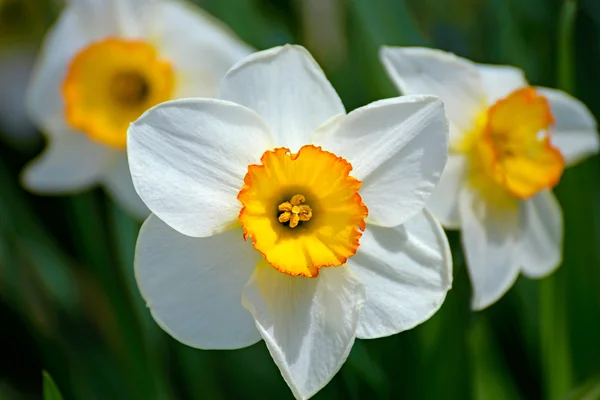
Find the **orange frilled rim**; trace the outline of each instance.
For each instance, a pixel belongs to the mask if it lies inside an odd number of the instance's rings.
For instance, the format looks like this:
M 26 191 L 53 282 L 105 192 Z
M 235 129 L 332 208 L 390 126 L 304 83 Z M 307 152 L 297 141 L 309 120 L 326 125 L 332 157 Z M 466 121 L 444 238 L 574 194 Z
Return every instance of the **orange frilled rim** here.
M 239 218 L 244 230 L 244 239 L 251 238 L 255 248 L 261 252 L 267 262 L 281 272 L 294 276 L 317 277 L 320 268 L 343 265 L 357 251 L 368 211 L 358 192 L 362 183 L 350 175 L 352 165 L 344 159 L 313 145 L 306 145 L 293 155 L 288 148 L 279 148 L 263 153 L 260 165 L 250 165 L 244 179 L 244 185 L 237 196 L 242 205 Z M 278 206 L 299 195 L 303 196 L 303 203 L 310 208 L 312 213 L 309 220 L 300 222 L 293 228 L 278 219 L 282 211 Z
M 505 98 L 498 101 L 488 109 L 477 134 L 479 138 L 473 147 L 472 168 L 472 176 L 479 186 L 490 188 L 494 184 L 503 188 L 513 197 L 519 199 L 530 198 L 542 190 L 552 188 L 559 182 L 565 167 L 564 158 L 558 149 L 552 145 L 550 138 L 551 127 L 555 122 L 547 99 L 530 86 L 513 92 Z

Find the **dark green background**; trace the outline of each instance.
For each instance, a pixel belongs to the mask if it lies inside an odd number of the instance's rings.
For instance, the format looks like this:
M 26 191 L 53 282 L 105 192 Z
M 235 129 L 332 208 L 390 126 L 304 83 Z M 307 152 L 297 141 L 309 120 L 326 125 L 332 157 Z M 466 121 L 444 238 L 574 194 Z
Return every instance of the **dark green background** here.
M 262 342 L 247 349 L 232 351 L 198 351 L 179 344 L 154 325 L 136 289 L 132 268 L 133 248 L 139 227 L 98 190 L 69 197 L 36 197 L 25 192 L 18 184 L 19 170 L 43 148 L 42 141 L 0 141 L 0 399 L 42 398 L 42 369 L 49 371 L 66 399 L 176 399 L 291 398 L 290 392 Z M 379 340 L 357 341 L 344 367 L 316 399 L 398 398 L 403 399 L 600 399 L 600 160 L 597 156 L 566 172 L 556 191 L 565 213 L 565 262 L 552 277 L 536 281 L 521 277 L 507 295 L 482 313 L 469 311 L 470 288 L 457 232 L 448 233 L 454 256 L 454 285 L 440 311 L 431 320 L 410 331 Z M 231 26 L 245 40 L 259 50 L 288 42 L 303 44 L 313 53 L 340 94 L 348 110 L 397 94 L 378 61 L 379 45 L 422 45 L 446 49 L 479 62 L 517 65 L 524 69 L 532 84 L 559 87 L 582 99 L 596 116 L 600 116 L 600 1 L 526 0 L 333 0 L 335 19 L 316 10 L 321 0 L 208 0 L 196 2 Z M 0 47 L 17 41 L 36 42 L 58 13 L 58 6 L 42 0 L 0 0 Z

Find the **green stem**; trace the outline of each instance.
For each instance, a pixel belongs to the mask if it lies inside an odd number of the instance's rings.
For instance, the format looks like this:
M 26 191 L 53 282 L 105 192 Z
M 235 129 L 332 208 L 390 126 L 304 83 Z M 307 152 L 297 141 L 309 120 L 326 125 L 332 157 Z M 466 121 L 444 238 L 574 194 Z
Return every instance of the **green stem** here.
M 540 318 L 540 334 L 542 373 L 544 381 L 545 398 L 550 400 L 559 399 L 572 388 L 573 377 L 567 327 L 568 323 L 566 313 L 566 297 L 564 279 L 560 279 L 562 274 L 558 273 L 541 281 L 539 286 L 540 306 L 539 314 Z
M 492 334 L 490 325 L 485 315 L 479 315 L 478 318 L 473 320 L 469 329 L 468 336 L 468 342 L 469 358 L 471 371 L 472 399 L 502 400 L 517 399 L 522 397 L 519 392 L 512 377 L 509 372 L 508 368 L 501 356 L 497 343 L 492 340 Z
M 550 400 L 559 399 L 572 387 L 573 375 L 567 316 L 565 270 L 559 270 L 558 272 L 540 282 L 539 291 L 540 343 L 541 370 L 543 379 L 545 398 Z M 561 12 L 558 34 L 557 75 L 557 86 L 563 90 L 572 92 L 574 87 L 573 60 L 573 31 L 577 8 L 577 3 L 573 0 L 565 0 Z

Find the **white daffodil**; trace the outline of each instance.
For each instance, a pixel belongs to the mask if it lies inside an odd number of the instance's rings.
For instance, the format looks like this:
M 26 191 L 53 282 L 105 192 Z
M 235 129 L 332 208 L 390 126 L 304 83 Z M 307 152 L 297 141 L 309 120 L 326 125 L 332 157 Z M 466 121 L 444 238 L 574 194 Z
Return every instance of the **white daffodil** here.
M 43 154 L 24 170 L 23 182 L 33 192 L 59 194 L 76 192 L 100 183 L 129 212 L 142 218 L 148 216 L 148 210 L 134 191 L 128 169 L 126 151 L 126 134 L 128 126 L 150 107 L 167 100 L 185 97 L 211 97 L 215 95 L 221 78 L 233 64 L 251 51 L 224 26 L 192 5 L 174 0 L 71 0 L 46 38 L 27 96 L 28 107 L 33 119 L 47 135 L 49 143 Z
M 562 257 L 563 225 L 561 209 L 551 190 L 559 181 L 564 168 L 598 152 L 599 144 L 594 117 L 581 102 L 561 91 L 529 86 L 521 70 L 507 66 L 479 65 L 445 52 L 430 49 L 382 47 L 381 59 L 393 81 L 404 94 L 435 94 L 443 100 L 450 125 L 450 155 L 439 185 L 427 205 L 446 228 L 461 230 L 463 246 L 474 292 L 472 308 L 482 309 L 497 301 L 513 284 L 520 272 L 529 277 L 536 278 L 548 275 L 560 264 Z
M 136 190 L 153 213 L 142 227 L 137 244 L 135 270 L 141 292 L 158 324 L 180 342 L 202 349 L 232 349 L 250 346 L 262 338 L 296 398 L 308 398 L 322 388 L 342 366 L 356 338 L 377 338 L 406 330 L 428 319 L 440 306 L 451 283 L 451 258 L 443 230 L 423 207 L 439 179 L 446 161 L 448 126 L 440 100 L 432 96 L 409 96 L 376 102 L 346 114 L 340 99 L 317 64 L 303 47 L 284 46 L 253 54 L 232 68 L 224 77 L 218 98 L 177 100 L 156 106 L 131 125 L 128 134 L 129 162 Z

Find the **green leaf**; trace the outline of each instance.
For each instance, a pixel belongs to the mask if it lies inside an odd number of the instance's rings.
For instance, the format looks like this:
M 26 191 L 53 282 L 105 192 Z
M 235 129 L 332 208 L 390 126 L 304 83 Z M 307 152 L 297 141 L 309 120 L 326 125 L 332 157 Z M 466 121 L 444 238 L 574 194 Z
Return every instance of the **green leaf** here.
M 129 379 L 141 398 L 150 399 L 156 399 L 158 390 L 155 388 L 162 378 L 157 379 L 152 374 L 152 365 L 148 361 L 148 355 L 144 346 L 143 333 L 142 327 L 130 298 L 126 284 L 112 255 L 106 220 L 102 207 L 101 200 L 95 193 L 87 192 L 68 198 L 69 209 L 68 220 L 71 233 L 81 258 L 100 285 L 105 293 L 118 330 L 110 340 L 114 340 L 115 346 L 113 350 L 120 356 L 119 346 L 123 346 L 129 350 L 122 354 L 123 366 L 129 375 Z
M 485 317 L 481 317 L 473 321 L 470 330 L 468 334 L 470 363 L 472 379 L 472 395 L 474 399 L 501 400 L 509 400 L 522 398 L 511 376 L 507 366 L 501 356 L 500 351 L 497 345 L 492 339 L 491 327 Z
M 378 1 L 360 0 L 353 0 L 349 3 L 353 8 L 370 38 L 377 47 L 384 45 L 425 45 L 428 41 L 418 28 L 415 20 L 412 16 L 410 10 L 404 1 L 394 0 L 382 0 Z
M 353 375 L 361 379 L 376 393 L 381 397 L 388 397 L 390 386 L 386 376 L 385 372 L 376 360 L 369 354 L 362 341 L 356 341 L 350 354 L 347 360 L 348 367 L 345 371 L 353 373 L 345 376 L 351 376 Z
M 572 92 L 574 83 L 574 68 L 573 61 L 574 57 L 573 40 L 573 33 L 577 10 L 577 4 L 575 0 L 565 0 L 561 11 L 558 38 L 558 86 L 565 91 Z
M 69 312 L 76 312 L 77 306 L 77 302 L 79 298 L 78 287 L 75 277 L 71 271 L 68 258 L 49 243 L 27 237 L 22 238 L 17 238 L 17 244 L 22 258 L 22 262 L 27 262 L 39 278 L 41 286 L 48 291 L 51 299 L 56 301 Z
M 600 398 L 600 375 L 599 375 L 588 381 L 565 396 L 562 400 L 596 400 Z
M 216 17 L 221 20 L 234 30 L 242 39 L 251 45 L 260 49 L 294 41 L 287 27 L 272 15 L 268 15 L 269 7 L 257 7 L 254 0 L 231 0 L 226 2 L 217 0 L 209 0 L 201 3 L 204 8 Z
M 56 384 L 51 376 L 47 371 L 43 371 L 43 400 L 62 400 L 63 398 Z
M 353 61 L 347 64 L 353 69 L 348 74 L 355 73 L 343 84 L 338 84 L 343 96 L 346 86 L 356 92 L 356 86 L 362 85 L 368 98 L 354 102 L 356 106 L 362 106 L 368 101 L 374 101 L 387 97 L 398 96 L 398 91 L 388 78 L 379 59 L 379 50 L 382 45 L 405 46 L 427 45 L 429 42 L 418 28 L 416 21 L 412 16 L 410 10 L 405 1 L 397 0 L 381 0 L 377 1 L 363 0 L 352 0 L 348 2 L 349 24 L 353 28 L 348 32 L 349 53 L 348 57 Z

